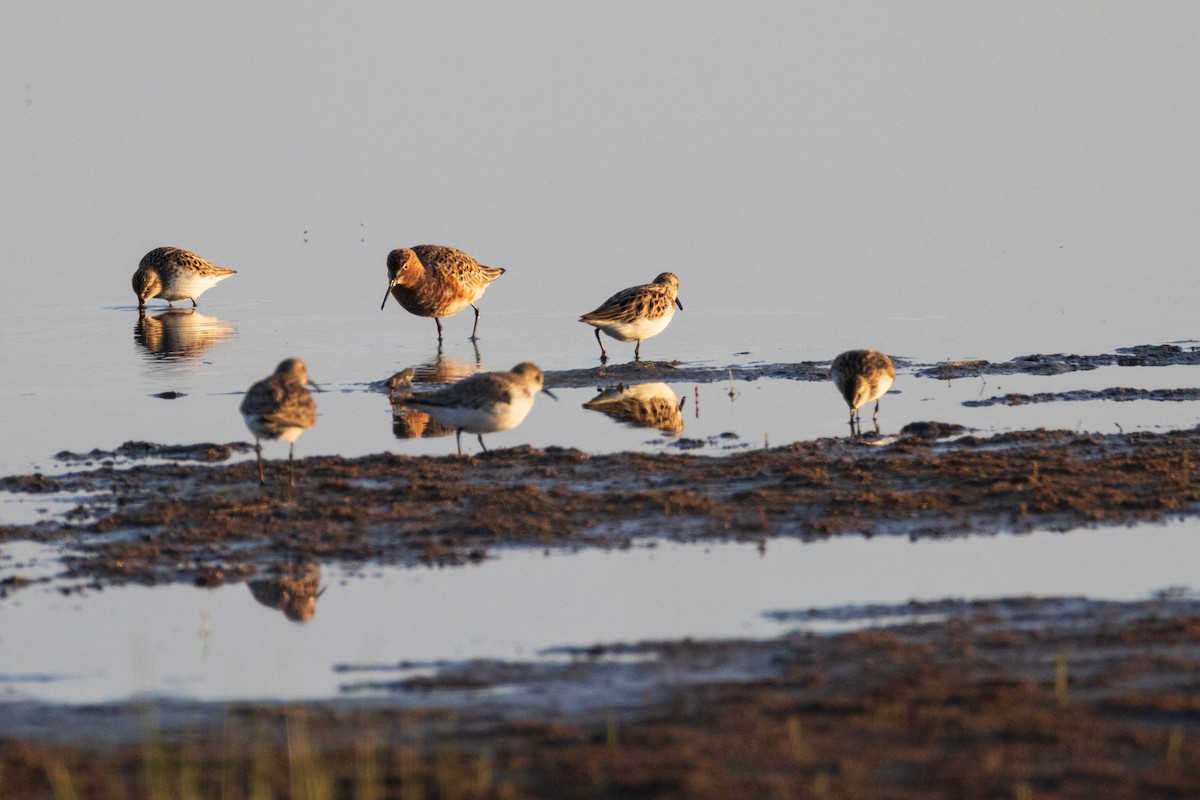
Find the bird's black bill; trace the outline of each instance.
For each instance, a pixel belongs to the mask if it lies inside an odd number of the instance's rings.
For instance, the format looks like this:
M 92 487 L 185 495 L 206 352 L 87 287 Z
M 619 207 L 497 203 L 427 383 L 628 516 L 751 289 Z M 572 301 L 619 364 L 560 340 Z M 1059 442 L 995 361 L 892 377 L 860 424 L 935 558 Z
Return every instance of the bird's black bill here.
M 541 391 L 557 401 L 558 399 L 556 395 L 552 393 L 549 389 L 543 388 Z
M 682 304 L 678 298 L 675 299 L 675 304 L 678 308 L 679 310 L 683 310 L 683 308 Z
M 381 310 L 386 306 L 386 302 L 391 293 L 391 286 L 389 285 L 381 304 Z

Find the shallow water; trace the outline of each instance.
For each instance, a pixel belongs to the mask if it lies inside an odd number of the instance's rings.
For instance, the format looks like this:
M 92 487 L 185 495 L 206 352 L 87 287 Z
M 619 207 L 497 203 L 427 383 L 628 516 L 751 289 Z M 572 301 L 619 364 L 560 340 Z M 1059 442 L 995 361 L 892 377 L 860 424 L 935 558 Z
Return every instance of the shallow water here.
M 499 315 L 485 317 L 493 332 L 475 346 L 463 340 L 445 342 L 439 359 L 434 335 L 419 344 L 403 344 L 398 327 L 432 334 L 431 321 L 403 315 L 369 317 L 362 326 L 350 319 L 277 317 L 264 305 L 243 305 L 223 311 L 238 323 L 216 317 L 223 309 L 204 307 L 203 313 L 150 313 L 149 320 L 165 316 L 176 345 L 191 337 L 192 349 L 170 359 L 147 347 L 147 340 L 163 341 L 169 336 L 142 323 L 132 308 L 79 310 L 68 324 L 57 323 L 48 338 L 61 340 L 59 359 L 39 360 L 18 372 L 22 380 L 0 390 L 9 435 L 0 456 L 0 473 L 67 469 L 51 457 L 60 450 L 112 449 L 129 440 L 175 443 L 247 441 L 250 437 L 237 410 L 246 387 L 268 373 L 258 347 L 245 347 L 244 337 L 264 336 L 272 328 L 290 330 L 286 352 L 307 352 L 310 372 L 324 390 L 317 397 L 319 422 L 297 442 L 298 455 L 357 455 L 385 451 L 414 455 L 455 453 L 454 437 L 403 439 L 396 436 L 387 396 L 366 386 L 408 366 L 418 368 L 418 379 L 452 381 L 480 369 L 507 369 L 521 359 L 523 319 Z M 615 380 L 586 389 L 556 389 L 559 402 L 540 395 L 529 418 L 515 430 L 485 437 L 488 448 L 519 445 L 576 447 L 589 452 L 678 449 L 680 437 L 698 454 L 716 453 L 847 433 L 845 404 L 829 382 L 766 380 L 667 384 L 682 406 L 677 434 L 628 424 L 582 407 Z M 1055 376 L 989 376 L 945 381 L 916 377 L 902 367 L 894 389 L 881 403 L 880 431 L 891 435 L 913 420 L 954 421 L 985 433 L 1041 426 L 1102 432 L 1189 427 L 1200 422 L 1200 403 L 1090 401 L 968 408 L 961 403 L 1011 392 L 1033 393 L 1118 386 L 1165 388 L 1200 386 L 1200 370 L 1188 367 L 1110 367 Z M 646 348 L 668 348 L 685 363 L 717 366 L 798 360 L 782 352 L 706 353 L 679 327 L 647 343 Z M 549 353 L 539 360 L 547 371 L 596 365 L 587 330 L 576 323 L 578 337 L 555 337 L 545 330 Z M 268 458 L 286 456 L 286 446 L 267 443 Z M 468 317 L 447 324 L 466 334 Z M 0 503 L 0 521 L 9 521 L 7 504 Z M 468 451 L 478 450 L 473 436 L 463 442 Z
M 335 697 L 343 685 L 424 672 L 423 662 L 495 658 L 521 660 L 545 658 L 547 648 L 696 637 L 771 637 L 804 624 L 775 621 L 768 612 L 954 598 L 974 599 L 1037 595 L 1076 595 L 1099 599 L 1134 600 L 1168 588 L 1196 588 L 1194 565 L 1200 556 L 1200 522 L 1190 520 L 1138 528 L 969 538 L 940 541 L 846 537 L 820 542 L 770 541 L 764 554 L 751 544 L 677 545 L 550 555 L 527 551 L 507 551 L 480 566 L 454 569 L 324 568 L 321 580 L 324 590 L 308 623 L 291 622 L 281 610 L 259 603 L 245 583 L 208 590 L 186 586 L 114 588 L 63 595 L 52 585 L 35 585 L 0 601 L 5 656 L 0 676 L 0 697 L 84 703 L 122 699 L 141 692 L 198 699 Z M 45 574 L 54 559 L 44 548 L 7 545 L 1 573 Z M 336 672 L 337 665 L 382 668 Z M 400 662 L 417 662 L 411 670 L 398 670 Z

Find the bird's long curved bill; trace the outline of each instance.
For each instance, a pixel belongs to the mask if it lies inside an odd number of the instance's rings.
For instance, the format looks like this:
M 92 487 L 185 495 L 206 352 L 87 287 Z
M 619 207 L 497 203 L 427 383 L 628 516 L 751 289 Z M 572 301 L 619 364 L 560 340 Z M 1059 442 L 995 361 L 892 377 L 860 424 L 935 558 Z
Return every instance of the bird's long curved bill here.
M 391 293 L 391 286 L 390 284 L 385 293 L 385 295 L 381 304 L 381 311 L 385 306 L 387 300 Z
M 683 310 L 683 308 L 682 304 L 678 298 L 675 299 L 675 304 L 678 308 L 679 310 Z

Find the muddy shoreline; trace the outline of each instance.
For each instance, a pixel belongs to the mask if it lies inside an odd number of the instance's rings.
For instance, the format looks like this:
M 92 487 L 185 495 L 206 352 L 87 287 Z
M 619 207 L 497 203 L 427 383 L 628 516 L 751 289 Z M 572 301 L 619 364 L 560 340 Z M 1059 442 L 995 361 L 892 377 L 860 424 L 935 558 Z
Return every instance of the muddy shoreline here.
M 811 539 L 846 534 L 934 537 L 1132 523 L 1196 514 L 1200 507 L 1200 430 L 1102 435 L 1040 430 L 983 437 L 929 438 L 954 429 L 920 423 L 895 441 L 826 439 L 714 458 L 667 454 L 588 455 L 572 450 L 518 448 L 488 452 L 468 459 L 378 455 L 359 458 L 319 457 L 298 461 L 299 485 L 293 490 L 278 465 L 263 491 L 252 462 L 199 466 L 181 463 L 92 468 L 59 476 L 17 476 L 0 479 L 0 490 L 25 493 L 82 493 L 74 508 L 59 520 L 0 529 L 2 537 L 72 542 L 69 575 L 95 584 L 191 582 L 206 585 L 245 579 L 279 563 L 301 561 L 451 565 L 483 560 L 495 547 L 624 547 L 639 539 L 768 541 L 779 536 Z
M 174 786 L 227 787 L 271 786 L 276 797 L 297 797 L 296 771 L 315 772 L 340 790 L 327 796 L 352 797 L 366 774 L 377 797 L 544 798 L 1043 797 L 1066 798 L 1190 797 L 1200 790 L 1200 716 L 1195 675 L 1200 674 L 1200 603 L 1193 597 L 1165 596 L 1141 603 L 1101 603 L 1072 597 L 840 609 L 843 621 L 907 619 L 881 628 L 831 635 L 797 632 L 768 641 L 650 642 L 574 652 L 566 663 L 473 662 L 446 666 L 429 680 L 399 681 L 381 696 L 308 704 L 210 704 L 169 702 L 80 707 L 0 703 L 0 760 L 6 783 L 28 798 L 60 797 L 65 774 L 82 796 L 113 796 L 114 775 L 129 776 L 120 796 L 143 797 L 152 773 Z

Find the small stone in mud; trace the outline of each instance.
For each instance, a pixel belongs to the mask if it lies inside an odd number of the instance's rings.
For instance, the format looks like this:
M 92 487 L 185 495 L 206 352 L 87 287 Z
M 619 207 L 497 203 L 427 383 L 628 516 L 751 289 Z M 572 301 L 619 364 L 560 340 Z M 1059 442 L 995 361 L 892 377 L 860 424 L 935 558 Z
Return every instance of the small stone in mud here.
M 224 571 L 216 567 L 205 567 L 200 570 L 195 579 L 195 585 L 204 588 L 214 588 L 224 584 L 226 577 Z
M 151 395 L 151 397 L 162 399 L 176 399 L 187 396 L 186 394 L 178 391 L 164 391 Z

